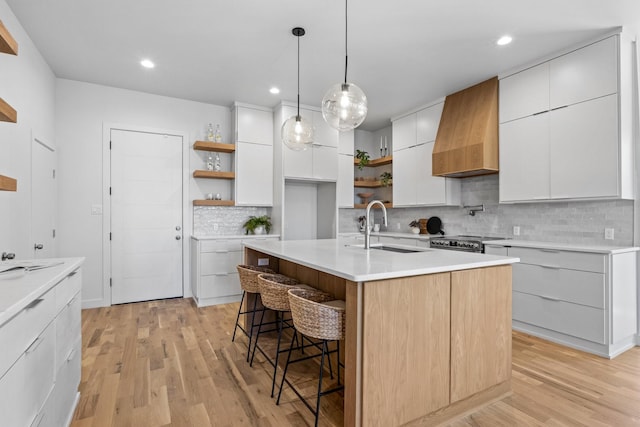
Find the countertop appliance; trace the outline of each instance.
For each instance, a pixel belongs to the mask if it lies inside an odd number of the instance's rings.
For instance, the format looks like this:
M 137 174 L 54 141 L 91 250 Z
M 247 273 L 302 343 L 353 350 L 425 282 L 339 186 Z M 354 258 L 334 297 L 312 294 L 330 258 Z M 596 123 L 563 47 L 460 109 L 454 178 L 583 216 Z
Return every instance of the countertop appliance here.
M 460 235 L 456 236 L 430 237 L 430 247 L 432 248 L 452 250 L 472 252 L 484 253 L 484 244 L 481 242 L 488 240 L 496 240 L 501 239 L 496 237 L 488 237 L 464 235 Z

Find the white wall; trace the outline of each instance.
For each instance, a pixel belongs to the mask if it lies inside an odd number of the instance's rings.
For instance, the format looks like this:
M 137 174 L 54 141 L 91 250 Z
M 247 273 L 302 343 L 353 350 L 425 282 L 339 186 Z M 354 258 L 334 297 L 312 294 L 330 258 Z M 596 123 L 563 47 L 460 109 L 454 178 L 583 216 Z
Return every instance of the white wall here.
M 0 174 L 17 179 L 18 192 L 0 191 L 0 252 L 14 252 L 18 258 L 29 258 L 33 256 L 31 233 L 31 184 L 30 175 L 31 137 L 32 133 L 49 143 L 55 143 L 54 134 L 54 116 L 55 76 L 33 44 L 5 1 L 0 0 L 0 18 L 18 44 L 18 56 L 4 54 L 0 54 L 0 96 L 18 111 L 18 124 L 0 122 Z
M 190 148 L 195 140 L 203 138 L 206 125 L 210 122 L 220 124 L 224 142 L 231 141 L 230 108 L 62 79 L 56 81 L 56 139 L 59 149 L 58 163 L 59 167 L 59 252 L 61 256 L 85 256 L 86 261 L 83 271 L 83 307 L 107 306 L 111 301 L 103 285 L 103 232 L 101 215 L 91 215 L 91 205 L 102 205 L 103 191 L 103 123 L 113 123 L 181 132 L 189 135 L 186 143 Z M 191 206 L 191 199 L 203 198 L 202 193 L 216 190 L 205 186 L 191 178 L 189 193 L 186 202 Z M 190 169 L 202 168 L 202 155 L 189 148 Z M 186 238 L 191 232 L 191 218 L 184 218 Z M 185 292 L 189 295 L 189 283 L 184 283 Z M 184 265 L 189 266 L 188 250 Z

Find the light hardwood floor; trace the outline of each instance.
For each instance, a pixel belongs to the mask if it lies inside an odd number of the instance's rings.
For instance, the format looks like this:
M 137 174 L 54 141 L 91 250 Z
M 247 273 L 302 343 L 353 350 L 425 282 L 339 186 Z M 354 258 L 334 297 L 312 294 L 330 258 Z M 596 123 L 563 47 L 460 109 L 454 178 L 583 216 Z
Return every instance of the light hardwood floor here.
M 86 310 L 82 312 L 83 346 L 81 396 L 71 427 L 125 426 L 138 427 L 173 426 L 313 426 L 313 415 L 286 387 L 280 407 L 270 397 L 272 367 L 258 354 L 252 368 L 245 362 L 247 339 L 241 333 L 231 342 L 237 303 L 197 309 L 190 299 L 173 299 Z M 523 334 L 513 332 L 513 395 L 480 411 L 458 420 L 451 426 L 640 426 L 640 347 L 636 347 L 613 360 L 609 360 L 583 353 Z M 335 394 L 323 399 L 320 426 L 342 426 L 341 395 Z M 309 395 L 313 394 L 317 372 L 314 366 L 299 364 L 292 372 L 291 378 Z

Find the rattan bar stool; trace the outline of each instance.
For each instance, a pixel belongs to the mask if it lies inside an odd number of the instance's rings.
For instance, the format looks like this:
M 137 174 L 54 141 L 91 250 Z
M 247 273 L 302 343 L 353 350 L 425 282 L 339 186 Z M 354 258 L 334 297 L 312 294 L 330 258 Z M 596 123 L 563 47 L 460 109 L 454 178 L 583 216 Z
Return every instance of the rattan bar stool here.
M 283 387 L 285 381 L 315 416 L 315 426 L 317 427 L 320 409 L 320 401 L 321 397 L 345 388 L 340 382 L 340 366 L 345 367 L 339 360 L 340 341 L 345 338 L 345 300 L 333 300 L 329 295 L 310 292 L 305 289 L 294 288 L 288 291 L 290 307 L 294 326 L 298 332 L 307 337 L 322 341 L 322 354 L 309 355 L 295 360 L 291 360 L 294 340 L 292 340 L 285 367 L 276 404 L 279 404 Z M 317 356 L 321 357 L 316 405 L 315 410 L 292 384 L 285 377 L 290 364 L 310 359 Z M 337 372 L 337 386 L 323 391 L 322 386 L 325 356 L 330 357 L 333 353 L 337 354 L 338 363 Z M 332 341 L 336 341 L 336 350 L 330 350 L 328 345 Z
M 259 274 L 258 281 L 262 304 L 267 308 L 275 311 L 278 318 L 276 321 L 278 334 L 275 355 L 273 360 L 259 348 L 265 357 L 274 366 L 272 381 L 271 397 L 273 397 L 275 387 L 277 370 L 279 358 L 279 354 L 289 350 L 287 349 L 281 350 L 281 345 L 282 333 L 285 328 L 293 328 L 293 324 L 285 319 L 285 314 L 290 312 L 288 291 L 293 288 L 302 288 L 312 292 L 320 292 L 305 284 L 301 284 L 296 280 L 286 276 L 278 274 Z M 264 325 L 264 312 L 263 310 L 255 340 L 251 358 L 250 366 L 252 366 L 261 333 L 268 331 L 262 329 Z M 294 330 L 293 337 L 294 341 L 298 336 Z
M 252 337 L 253 333 L 252 332 L 256 314 L 258 297 L 260 293 L 258 281 L 258 275 L 264 273 L 275 273 L 274 271 L 268 268 L 241 264 L 236 266 L 239 274 L 240 284 L 243 291 L 232 338 L 232 342 L 234 342 L 236 334 L 238 328 L 243 331 L 248 338 L 249 342 L 247 353 L 247 361 L 248 363 L 251 350 Z M 242 306 L 247 293 L 256 294 L 256 298 L 254 298 L 253 308 L 246 311 L 242 311 Z M 250 327 L 246 329 L 241 326 L 239 322 L 239 318 L 241 314 L 247 314 L 252 313 Z

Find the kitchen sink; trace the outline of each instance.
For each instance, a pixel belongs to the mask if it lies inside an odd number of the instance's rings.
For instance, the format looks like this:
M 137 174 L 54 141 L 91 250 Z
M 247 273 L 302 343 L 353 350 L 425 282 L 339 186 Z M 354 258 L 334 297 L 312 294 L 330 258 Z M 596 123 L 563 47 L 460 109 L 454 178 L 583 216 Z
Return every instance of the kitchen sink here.
M 423 252 L 422 250 L 418 249 L 412 249 L 400 247 L 390 246 L 385 245 L 379 246 L 373 246 L 373 245 L 369 248 L 372 249 L 387 251 L 401 253 L 408 253 Z

